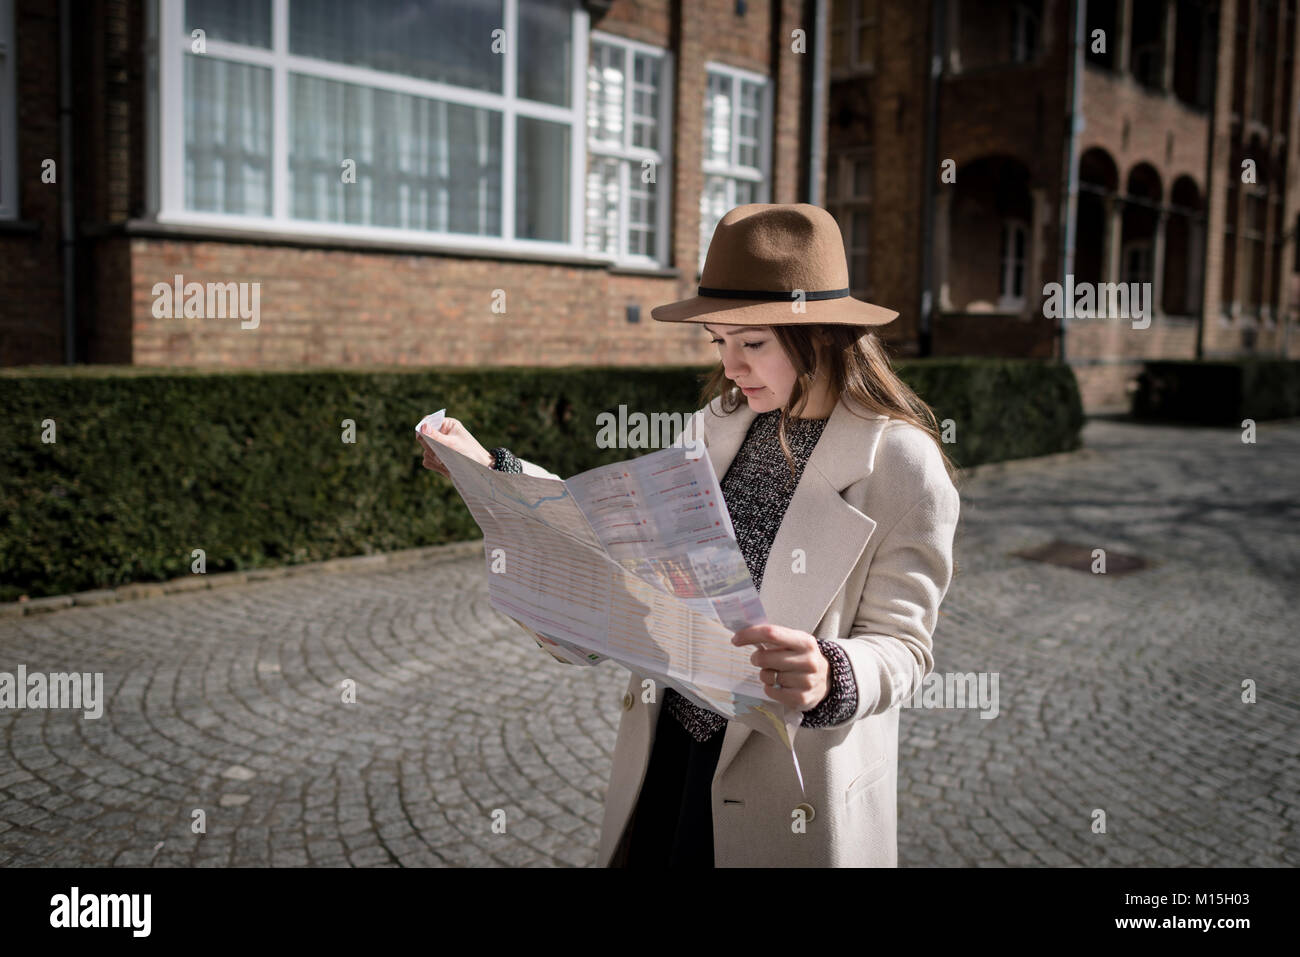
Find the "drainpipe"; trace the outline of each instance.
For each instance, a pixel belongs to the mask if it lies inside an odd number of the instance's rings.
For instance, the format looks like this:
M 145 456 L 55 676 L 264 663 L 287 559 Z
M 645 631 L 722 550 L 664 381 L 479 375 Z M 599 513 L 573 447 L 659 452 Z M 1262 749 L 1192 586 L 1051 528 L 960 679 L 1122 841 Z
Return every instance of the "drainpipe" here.
M 937 129 L 939 105 L 939 85 L 943 67 L 943 56 L 946 40 L 947 0 L 931 0 L 931 43 L 926 92 L 922 202 L 921 285 L 920 320 L 918 334 L 918 356 L 925 357 L 932 355 L 932 315 L 935 299 L 933 291 L 934 267 L 932 250 L 935 212 L 934 191 L 938 168 L 937 155 Z
M 61 258 L 63 273 L 63 320 L 65 343 L 65 364 L 72 365 L 77 363 L 75 277 L 76 262 L 74 194 L 72 173 L 74 169 L 73 161 L 71 0 L 59 0 L 60 58 L 59 62 L 60 84 L 59 88 L 60 158 L 58 172 L 61 206 Z
M 807 153 L 806 203 L 825 207 L 825 198 L 818 188 L 818 180 L 825 161 L 823 138 L 826 125 L 825 108 L 826 102 L 826 67 L 824 56 L 828 19 L 827 12 L 828 0 L 814 0 L 812 7 L 813 21 L 808 39 L 810 47 L 812 73 L 809 88 L 809 141 Z
M 1071 31 L 1072 72 L 1071 77 L 1070 107 L 1067 116 L 1065 143 L 1065 188 L 1062 199 L 1062 219 L 1064 226 L 1061 261 L 1061 281 L 1073 273 L 1076 253 L 1078 179 L 1078 162 L 1076 134 L 1082 131 L 1081 91 L 1084 62 L 1083 36 L 1086 30 L 1086 0 L 1073 0 L 1072 4 L 1074 16 Z M 1067 310 L 1063 310 L 1058 322 L 1058 362 L 1067 362 L 1066 340 L 1067 320 L 1064 316 Z
M 1212 6 L 1216 15 L 1204 18 L 1204 25 L 1215 53 L 1213 60 L 1213 81 L 1210 85 L 1205 190 L 1202 205 L 1201 291 L 1196 330 L 1194 357 L 1198 361 L 1204 359 L 1204 348 L 1208 297 L 1207 282 L 1211 238 L 1210 229 L 1210 214 L 1217 134 L 1215 126 L 1216 122 L 1217 94 L 1219 71 L 1222 66 L 1219 59 L 1219 11 L 1217 6 Z

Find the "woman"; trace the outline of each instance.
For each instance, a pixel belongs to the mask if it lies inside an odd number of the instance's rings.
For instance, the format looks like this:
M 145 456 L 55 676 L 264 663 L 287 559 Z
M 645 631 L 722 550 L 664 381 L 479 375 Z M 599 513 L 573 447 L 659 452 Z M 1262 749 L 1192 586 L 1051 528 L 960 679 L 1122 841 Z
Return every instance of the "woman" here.
M 630 675 L 605 805 L 599 856 L 600 866 L 896 866 L 897 708 L 933 669 L 932 636 L 953 572 L 952 543 L 960 509 L 953 468 L 942 449 L 933 412 L 894 374 L 871 327 L 891 321 L 898 313 L 849 297 L 847 264 L 839 228 L 826 210 L 806 204 L 752 204 L 731 209 L 716 226 L 696 296 L 651 310 L 656 321 L 699 323 L 721 354 L 685 437 L 702 440 L 717 474 L 739 543 L 770 622 L 735 633 L 733 643 L 753 647 L 752 661 L 771 698 L 804 713 L 794 743 L 806 788 L 801 793 L 788 752 L 771 739 L 688 701 L 671 689 L 646 695 L 641 675 Z M 439 440 L 493 468 L 557 477 L 503 449 L 484 450 L 457 420 L 447 420 Z M 425 452 L 424 466 L 447 474 L 435 455 Z

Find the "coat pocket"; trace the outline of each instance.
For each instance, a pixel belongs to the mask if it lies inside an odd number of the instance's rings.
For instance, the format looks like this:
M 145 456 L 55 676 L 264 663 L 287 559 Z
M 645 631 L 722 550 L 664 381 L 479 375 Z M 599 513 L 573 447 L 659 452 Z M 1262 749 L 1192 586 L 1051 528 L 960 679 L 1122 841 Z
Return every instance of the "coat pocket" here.
M 888 769 L 887 757 L 883 752 L 877 761 L 859 773 L 848 786 L 845 791 L 845 804 L 852 802 L 870 787 L 884 778 Z

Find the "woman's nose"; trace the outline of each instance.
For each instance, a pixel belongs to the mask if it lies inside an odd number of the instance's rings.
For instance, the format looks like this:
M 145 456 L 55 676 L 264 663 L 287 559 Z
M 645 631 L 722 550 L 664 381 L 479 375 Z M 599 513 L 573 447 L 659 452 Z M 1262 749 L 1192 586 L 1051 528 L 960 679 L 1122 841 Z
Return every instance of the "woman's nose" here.
M 734 358 L 724 358 L 724 374 L 729 378 L 734 380 L 747 366 L 745 363 L 737 363 Z

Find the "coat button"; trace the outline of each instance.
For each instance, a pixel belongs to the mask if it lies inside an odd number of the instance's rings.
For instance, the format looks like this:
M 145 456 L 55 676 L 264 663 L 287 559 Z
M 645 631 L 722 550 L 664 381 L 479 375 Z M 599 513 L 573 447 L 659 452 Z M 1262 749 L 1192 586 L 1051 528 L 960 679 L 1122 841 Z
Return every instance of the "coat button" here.
M 795 811 L 803 811 L 805 822 L 811 822 L 815 817 L 815 810 L 809 803 L 801 803 L 796 806 Z
M 634 701 L 633 695 L 629 692 L 625 692 L 622 701 L 622 706 L 625 711 L 629 711 L 633 707 Z

